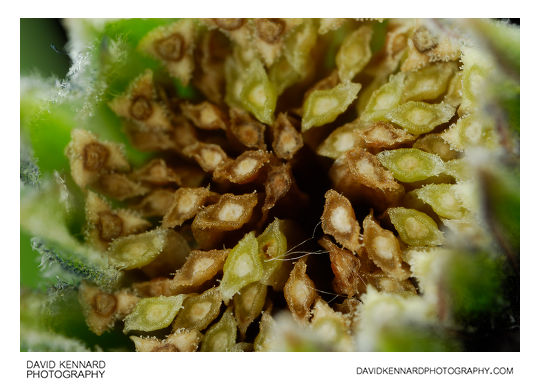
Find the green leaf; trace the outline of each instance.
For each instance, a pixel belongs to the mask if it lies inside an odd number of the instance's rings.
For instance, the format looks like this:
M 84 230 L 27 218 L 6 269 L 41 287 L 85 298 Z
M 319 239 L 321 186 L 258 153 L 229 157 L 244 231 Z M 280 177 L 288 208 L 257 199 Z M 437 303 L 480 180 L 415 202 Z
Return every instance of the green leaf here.
M 481 180 L 483 200 L 485 202 L 484 211 L 484 216 L 496 239 L 504 252 L 513 256 L 519 256 L 520 246 L 520 177 L 519 168 L 492 167 L 488 170 L 481 172 Z
M 407 324 L 385 328 L 383 332 L 379 334 L 378 347 L 380 351 L 389 352 L 426 352 L 461 351 L 460 343 L 443 332 L 445 331 L 423 326 L 418 326 Z
M 486 320 L 488 316 L 498 313 L 505 303 L 502 293 L 503 275 L 502 264 L 500 259 L 484 251 L 469 251 L 459 250 L 454 252 L 447 266 L 443 280 L 446 289 L 445 292 L 449 299 L 453 316 L 459 324 L 464 325 Z

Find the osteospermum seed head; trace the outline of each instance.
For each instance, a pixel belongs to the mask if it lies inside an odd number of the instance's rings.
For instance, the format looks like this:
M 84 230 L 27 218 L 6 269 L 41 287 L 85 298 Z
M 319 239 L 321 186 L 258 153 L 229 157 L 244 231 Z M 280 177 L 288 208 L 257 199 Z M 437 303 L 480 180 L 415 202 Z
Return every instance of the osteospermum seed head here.
M 62 304 L 53 306 L 45 325 L 54 325 L 54 334 L 29 312 L 43 299 L 36 294 L 21 296 L 21 349 L 38 350 L 28 342 L 38 334 L 49 349 L 60 337 L 54 317 L 63 317 L 70 291 L 75 288 L 88 328 L 105 342 L 103 346 L 119 349 L 122 338 L 138 351 L 157 352 L 219 351 L 257 351 L 444 350 L 463 337 L 466 348 L 477 347 L 477 341 L 509 341 L 505 333 L 517 330 L 519 315 L 510 288 L 519 265 L 519 116 L 519 32 L 482 20 L 467 21 L 406 19 L 186 19 L 106 20 L 100 25 L 72 20 L 66 22 L 75 39 L 85 30 L 84 64 L 79 59 L 54 102 L 41 106 L 35 94 L 44 94 L 33 84 L 21 83 L 21 128 L 24 151 L 21 173 L 21 230 L 35 237 L 32 244 L 47 265 L 59 265 L 46 276 L 59 278 L 53 292 Z M 71 177 L 62 172 L 67 164 L 44 144 L 59 144 L 69 130 L 72 136 L 66 150 Z M 33 186 L 39 165 L 42 184 Z M 67 339 L 79 347 L 74 330 Z M 72 41 L 74 57 L 82 42 Z

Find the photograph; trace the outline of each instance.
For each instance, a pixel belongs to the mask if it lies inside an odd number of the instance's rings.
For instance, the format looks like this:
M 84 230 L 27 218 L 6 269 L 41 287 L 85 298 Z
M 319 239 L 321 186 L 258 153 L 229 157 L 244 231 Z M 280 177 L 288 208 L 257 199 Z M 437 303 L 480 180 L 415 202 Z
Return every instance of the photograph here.
M 97 352 L 156 352 L 323 352 L 520 352 L 520 19 L 472 18 L 109 18 L 20 18 L 20 352 Z

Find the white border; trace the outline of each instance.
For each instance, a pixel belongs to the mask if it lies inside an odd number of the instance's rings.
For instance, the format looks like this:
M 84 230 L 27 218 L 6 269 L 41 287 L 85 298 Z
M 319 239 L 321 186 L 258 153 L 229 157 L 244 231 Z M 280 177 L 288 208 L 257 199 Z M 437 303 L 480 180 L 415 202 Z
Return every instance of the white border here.
M 84 2 L 68 1 L 38 1 L 10 2 L 9 9 L 4 7 L 2 28 L 4 60 L 2 60 L 2 110 L 7 119 L 2 121 L 2 132 L 4 136 L 1 167 L 3 175 L 8 182 L 2 190 L 2 201 L 7 209 L 2 221 L 2 239 L 8 242 L 8 252 L 2 252 L 4 277 L 2 330 L 6 338 L 2 350 L 10 354 L 8 358 L 4 355 L 2 368 L 11 369 L 2 373 L 8 383 L 35 382 L 40 380 L 24 381 L 27 359 L 104 359 L 108 363 L 106 378 L 95 382 L 100 383 L 175 381 L 182 384 L 192 380 L 198 383 L 248 382 L 257 384 L 294 383 L 380 382 L 393 381 L 418 384 L 436 381 L 444 383 L 488 381 L 493 384 L 505 382 L 530 383 L 532 378 L 538 378 L 536 352 L 538 348 L 538 285 L 538 263 L 537 240 L 538 201 L 535 197 L 538 193 L 538 119 L 533 119 L 533 114 L 538 111 L 538 32 L 533 3 L 499 1 L 479 2 L 461 0 L 444 2 L 428 1 L 348 1 L 338 0 L 295 2 L 290 0 L 254 1 L 175 1 L 118 2 L 98 0 Z M 41 353 L 19 353 L 19 323 L 17 290 L 19 286 L 18 259 L 19 251 L 18 228 L 12 224 L 19 216 L 15 202 L 19 201 L 18 171 L 14 159 L 18 159 L 18 125 L 19 55 L 12 55 L 19 50 L 19 17 L 163 17 L 172 14 L 188 17 L 238 16 L 347 17 L 368 17 L 522 17 L 522 77 L 527 80 L 522 84 L 522 155 L 523 159 L 522 204 L 524 216 L 522 220 L 522 272 L 521 353 L 411 353 L 403 354 L 381 353 L 336 353 L 204 354 L 156 355 L 121 353 L 91 354 Z M 425 365 L 508 366 L 514 366 L 514 376 L 377 376 L 373 377 L 357 376 L 355 372 L 357 366 L 378 366 L 382 365 L 409 366 Z

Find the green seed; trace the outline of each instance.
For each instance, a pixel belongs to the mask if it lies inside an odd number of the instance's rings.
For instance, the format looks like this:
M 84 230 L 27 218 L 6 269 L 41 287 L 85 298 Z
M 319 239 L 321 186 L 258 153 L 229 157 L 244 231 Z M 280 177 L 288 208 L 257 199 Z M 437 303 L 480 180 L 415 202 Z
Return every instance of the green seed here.
M 453 150 L 449 144 L 442 138 L 441 134 L 432 133 L 427 135 L 423 136 L 414 143 L 413 147 L 418 149 L 424 151 L 438 155 L 443 161 L 447 161 L 455 159 L 461 154 L 457 151 Z
M 410 101 L 399 106 L 387 113 L 386 118 L 405 129 L 412 134 L 417 135 L 423 134 L 431 131 L 437 126 L 450 120 L 454 114 L 455 108 L 444 103 L 435 104 L 431 104 L 423 102 Z
M 445 170 L 444 162 L 437 155 L 428 153 L 417 149 L 397 149 L 380 152 L 377 156 L 382 165 L 392 172 L 393 175 L 398 181 L 410 183 L 424 180 L 430 177 L 438 175 Z
M 459 196 L 459 192 L 455 185 L 445 184 L 427 185 L 417 190 L 416 193 L 421 200 L 430 205 L 439 216 L 450 219 L 459 219 L 464 217 L 468 213 L 462 202 Z
M 258 282 L 253 282 L 241 290 L 240 293 L 236 294 L 233 299 L 235 316 L 241 335 L 244 336 L 249 326 L 260 314 L 265 304 L 267 292 L 267 286 Z
M 311 322 L 311 328 L 321 339 L 327 343 L 331 344 L 333 350 L 342 351 L 351 351 L 353 347 L 351 338 L 348 332 L 347 322 L 343 314 L 335 311 L 322 299 L 318 299 L 314 305 L 312 310 L 313 316 Z
M 488 117 L 478 114 L 472 114 L 460 118 L 456 123 L 451 126 L 441 134 L 442 138 L 455 150 L 462 151 L 468 148 L 478 146 L 491 148 L 495 147 L 497 142 L 494 130 L 494 122 Z
M 186 298 L 183 303 L 183 307 L 179 312 L 173 324 L 173 330 L 184 328 L 187 329 L 200 330 L 204 330 L 219 314 L 222 301 L 220 290 L 216 287 L 208 290 L 199 295 Z
M 478 111 L 481 107 L 481 101 L 486 91 L 487 79 L 493 71 L 493 65 L 483 51 L 476 48 L 468 47 L 463 48 L 462 60 L 463 62 L 462 89 L 462 102 L 460 108 L 463 114 Z
M 128 270 L 142 267 L 149 264 L 156 259 L 165 248 L 167 237 L 167 230 L 157 229 L 145 233 L 118 238 L 112 242 L 108 252 L 109 263 L 119 269 L 124 269 Z
M 416 101 L 437 99 L 446 92 L 451 78 L 456 71 L 457 67 L 456 63 L 450 62 L 444 63 L 436 63 L 425 67 L 417 71 L 408 73 L 405 82 L 405 89 L 403 95 L 403 101 Z
M 359 83 L 341 83 L 332 89 L 324 90 L 317 90 L 312 92 L 305 101 L 303 106 L 302 127 L 302 133 L 315 126 L 320 126 L 333 121 L 342 113 L 346 110 L 356 97 L 361 88 Z
M 402 207 L 388 208 L 388 211 L 392 223 L 396 229 L 402 241 L 411 246 L 435 246 L 443 244 L 444 239 L 443 234 L 438 228 L 434 220 L 426 214 L 413 209 L 408 209 Z
M 131 331 L 153 331 L 165 328 L 170 325 L 176 315 L 182 306 L 185 295 L 178 295 L 176 296 L 166 297 L 162 296 L 158 297 L 144 298 L 139 301 L 132 313 L 127 316 L 124 321 L 124 333 Z
M 210 328 L 205 334 L 202 341 L 201 351 L 206 352 L 224 352 L 231 351 L 236 343 L 237 327 L 235 319 L 232 313 L 232 308 L 228 308 L 219 321 Z
M 338 70 L 339 77 L 343 82 L 352 80 L 365 66 L 371 58 L 370 40 L 373 33 L 371 26 L 365 25 L 353 32 L 344 40 L 336 56 L 336 63 Z
M 259 332 L 257 336 L 254 341 L 254 351 L 258 352 L 263 351 L 270 351 L 271 346 L 272 342 L 272 330 L 275 326 L 275 321 L 269 313 L 266 310 L 263 314 L 259 323 Z
M 444 174 L 450 175 L 454 178 L 459 182 L 463 181 L 468 180 L 472 177 L 472 171 L 467 160 L 463 158 L 459 158 L 461 159 L 456 159 L 445 162 L 445 169 Z
M 239 290 L 251 283 L 260 280 L 263 275 L 263 265 L 259 255 L 259 248 L 257 240 L 255 237 L 254 232 L 250 232 L 233 248 L 227 257 L 223 269 L 224 274 L 220 286 L 220 288 L 224 301 L 228 302 Z
M 272 124 L 274 117 L 274 112 L 277 100 L 277 90 L 269 79 L 261 62 L 255 59 L 249 66 L 242 80 L 242 89 L 239 95 L 242 104 L 245 109 L 250 112 L 260 121 L 267 124 Z
M 356 145 L 360 143 L 358 132 L 361 126 L 354 121 L 334 130 L 317 149 L 317 154 L 323 156 L 330 157 L 328 158 L 336 159 L 348 151 L 353 149 Z
M 268 76 L 271 82 L 274 86 L 278 95 L 280 95 L 290 86 L 298 82 L 302 77 L 294 68 L 289 62 L 286 57 L 283 56 L 278 60 L 270 67 Z
M 375 91 L 371 95 L 361 115 L 361 119 L 365 121 L 372 121 L 387 120 L 386 116 L 388 112 L 395 108 L 401 100 L 404 88 L 404 82 L 405 76 L 403 73 L 399 73 L 390 77 L 389 81 L 381 86 Z
M 310 54 L 312 49 L 315 45 L 317 40 L 317 33 L 313 21 L 309 20 L 305 20 L 295 31 L 286 38 L 284 46 L 284 56 L 295 71 L 299 74 L 303 74 L 307 72 L 307 68 L 313 65 Z
M 257 237 L 260 258 L 263 262 L 263 275 L 261 279 L 261 283 L 272 286 L 276 289 L 281 289 L 288 276 L 289 264 L 283 261 L 285 255 L 287 251 L 287 240 L 281 228 L 282 223 L 279 219 L 275 219 L 271 224 L 267 226 L 263 233 Z

